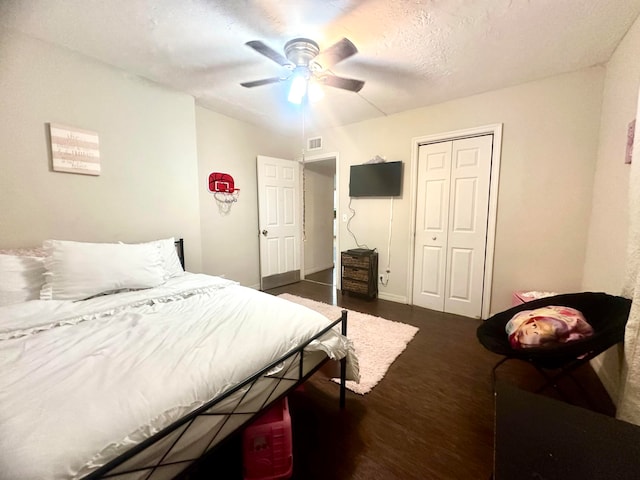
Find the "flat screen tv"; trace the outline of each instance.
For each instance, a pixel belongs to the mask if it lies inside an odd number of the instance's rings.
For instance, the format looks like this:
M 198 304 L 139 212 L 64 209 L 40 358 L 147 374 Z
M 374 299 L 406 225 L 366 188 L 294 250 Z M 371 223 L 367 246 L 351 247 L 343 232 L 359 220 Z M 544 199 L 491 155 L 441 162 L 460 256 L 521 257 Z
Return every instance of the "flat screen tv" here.
M 400 196 L 402 192 L 402 161 L 353 165 L 350 168 L 349 197 L 391 197 Z

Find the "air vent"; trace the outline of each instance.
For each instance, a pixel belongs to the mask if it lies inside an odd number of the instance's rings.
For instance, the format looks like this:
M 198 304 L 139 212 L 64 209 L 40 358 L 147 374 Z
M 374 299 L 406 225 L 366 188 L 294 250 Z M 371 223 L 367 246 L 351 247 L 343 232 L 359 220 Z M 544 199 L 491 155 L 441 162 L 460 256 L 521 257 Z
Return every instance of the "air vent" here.
M 322 149 L 322 137 L 315 137 L 313 138 L 309 138 L 307 144 L 307 150 L 309 151 Z

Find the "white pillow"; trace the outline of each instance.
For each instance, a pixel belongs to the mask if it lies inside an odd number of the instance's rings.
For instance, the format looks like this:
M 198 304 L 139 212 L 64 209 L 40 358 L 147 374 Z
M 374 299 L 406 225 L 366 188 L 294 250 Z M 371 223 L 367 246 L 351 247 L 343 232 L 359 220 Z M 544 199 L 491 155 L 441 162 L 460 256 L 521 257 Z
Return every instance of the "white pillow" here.
M 134 245 L 110 243 L 90 243 L 55 240 L 47 240 L 42 244 L 47 254 L 44 260 L 45 272 L 45 281 L 40 293 L 41 300 L 81 300 L 100 294 L 126 289 L 141 289 L 155 287 L 165 282 L 168 277 L 164 268 L 159 244 L 142 244 Z
M 44 275 L 45 270 L 43 258 L 28 256 L 20 256 L 0 254 L 0 306 L 8 305 L 37 299 L 39 298 L 40 290 L 44 282 Z
M 175 238 L 170 238 L 149 242 L 151 244 L 159 244 L 164 267 L 170 278 L 184 274 L 184 269 L 182 268 L 175 244 Z

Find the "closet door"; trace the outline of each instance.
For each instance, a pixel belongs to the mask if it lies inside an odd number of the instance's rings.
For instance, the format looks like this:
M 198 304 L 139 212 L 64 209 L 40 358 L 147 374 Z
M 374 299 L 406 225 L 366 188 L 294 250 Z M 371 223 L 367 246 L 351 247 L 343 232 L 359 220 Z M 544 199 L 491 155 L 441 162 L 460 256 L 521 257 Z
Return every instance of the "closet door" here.
M 492 135 L 458 140 L 453 143 L 451 170 L 451 180 L 447 245 L 447 257 L 444 311 L 470 317 L 481 318 L 486 244 L 492 145 Z
M 416 236 L 414 258 L 413 304 L 426 308 L 473 317 L 481 317 L 488 210 L 492 144 L 492 136 L 488 135 L 420 146 L 419 153 L 417 200 L 416 217 Z
M 413 304 L 434 310 L 443 311 L 445 294 L 445 279 L 449 199 L 451 172 L 452 141 L 419 146 L 418 177 L 414 263 Z

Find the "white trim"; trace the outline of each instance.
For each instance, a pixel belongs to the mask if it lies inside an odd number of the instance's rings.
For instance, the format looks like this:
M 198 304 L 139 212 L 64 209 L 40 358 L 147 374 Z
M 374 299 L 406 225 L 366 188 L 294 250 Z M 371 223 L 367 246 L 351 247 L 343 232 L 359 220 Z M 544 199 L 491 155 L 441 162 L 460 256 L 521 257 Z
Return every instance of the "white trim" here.
M 303 164 L 300 168 L 299 183 L 299 190 L 300 192 L 298 208 L 299 212 L 299 232 L 298 236 L 299 240 L 300 270 L 300 280 L 304 280 L 305 277 L 304 264 L 305 266 L 304 249 L 305 240 L 304 235 L 304 215 L 303 211 L 304 205 L 304 197 L 305 193 L 304 188 L 304 183 L 303 179 L 304 175 L 304 167 Z M 302 164 L 302 159 L 299 159 L 297 163 Z
M 336 197 L 340 200 L 340 192 L 339 188 L 340 184 L 339 170 L 339 152 L 329 152 L 327 153 L 319 154 L 304 157 L 304 163 L 309 163 L 334 159 L 335 161 L 335 179 Z M 302 175 L 300 175 L 301 192 L 300 201 L 300 219 L 301 259 L 301 265 L 304 266 L 304 244 L 302 228 L 302 207 L 304 200 L 304 191 L 302 183 Z M 336 249 L 334 262 L 335 272 L 341 271 L 340 258 L 340 233 L 339 222 L 335 233 L 335 243 Z M 340 221 L 340 202 L 338 201 L 336 207 L 336 222 Z M 301 281 L 305 278 L 304 268 L 301 268 Z M 302 163 L 302 158 L 298 158 L 299 163 Z M 340 278 L 336 276 L 335 278 Z
M 406 298 L 409 299 L 409 304 L 414 304 L 412 295 L 413 285 L 416 215 L 417 189 L 418 156 L 420 145 L 445 141 L 468 137 L 491 134 L 493 138 L 491 166 L 491 175 L 489 195 L 489 208 L 487 226 L 487 239 L 485 261 L 482 312 L 482 318 L 487 319 L 490 315 L 494 252 L 495 246 L 495 234 L 497 219 L 497 203 L 501 154 L 502 132 L 503 127 L 501 123 L 412 138 L 411 143 L 411 152 L 412 164 L 411 168 L 410 235 L 410 242 L 407 273 L 407 285 Z
M 397 303 L 408 304 L 407 297 L 405 296 L 380 292 L 379 290 L 378 294 L 378 298 L 382 300 L 386 300 L 395 302 Z
M 599 378 L 602 384 L 616 406 L 617 406 L 619 393 L 619 383 L 616 377 L 612 373 L 610 368 L 606 368 L 604 362 L 604 355 L 600 355 L 592 359 L 591 359 L 589 363 Z M 616 352 L 616 356 L 622 355 L 620 348 Z M 621 347 L 621 344 L 617 345 Z

